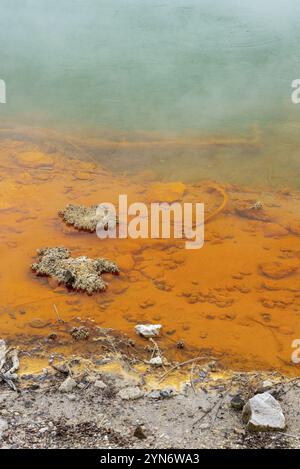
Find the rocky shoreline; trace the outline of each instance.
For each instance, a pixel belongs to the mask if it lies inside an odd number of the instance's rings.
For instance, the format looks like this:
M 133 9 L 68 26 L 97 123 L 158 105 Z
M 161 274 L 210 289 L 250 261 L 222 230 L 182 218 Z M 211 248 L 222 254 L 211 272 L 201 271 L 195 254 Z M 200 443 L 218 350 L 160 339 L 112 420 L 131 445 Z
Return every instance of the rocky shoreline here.
M 213 362 L 201 364 L 196 361 L 189 367 L 170 365 L 167 369 L 169 374 L 156 371 L 157 367 L 134 365 L 130 359 L 126 360 L 109 355 L 98 360 L 98 367 L 90 360 L 80 357 L 73 357 L 53 363 L 38 373 L 22 372 L 22 365 L 16 380 L 16 391 L 10 388 L 5 380 L 0 383 L 0 448 L 296 448 L 300 447 L 300 414 L 298 408 L 300 379 L 290 379 L 275 372 L 269 373 L 254 372 L 250 373 L 232 372 L 220 368 Z M 245 408 L 253 401 L 261 400 L 265 396 L 272 406 L 263 410 L 263 418 L 269 419 L 271 427 L 260 431 L 262 427 L 250 425 L 245 418 Z

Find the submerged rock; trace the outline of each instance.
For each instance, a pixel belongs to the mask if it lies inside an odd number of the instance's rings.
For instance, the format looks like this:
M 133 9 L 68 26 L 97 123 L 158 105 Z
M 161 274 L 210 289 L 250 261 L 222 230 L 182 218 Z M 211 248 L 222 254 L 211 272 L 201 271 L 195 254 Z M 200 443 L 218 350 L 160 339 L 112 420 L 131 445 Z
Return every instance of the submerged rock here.
M 274 261 L 275 262 L 264 263 L 260 264 L 259 267 L 260 272 L 265 276 L 272 279 L 276 280 L 280 280 L 288 277 L 297 272 L 297 267 L 293 265 L 286 265 L 280 262 Z
M 265 237 L 269 238 L 281 238 L 289 234 L 288 230 L 284 227 L 279 224 L 275 223 L 266 223 L 263 227 L 263 232 Z
M 55 247 L 51 248 L 44 248 L 37 251 L 39 262 L 32 264 L 31 268 L 37 275 L 50 277 L 72 289 L 77 290 L 85 291 L 89 294 L 106 289 L 107 283 L 99 276 L 103 273 L 119 274 L 119 268 L 115 263 L 103 258 L 99 258 L 93 259 L 83 256 L 76 258 L 71 257 L 69 250 L 63 247 Z
M 135 330 L 137 334 L 142 336 L 146 338 L 151 338 L 159 335 L 161 327 L 163 327 L 159 324 L 147 324 L 145 325 L 141 324 L 135 326 Z
M 29 326 L 36 329 L 40 329 L 45 328 L 51 324 L 51 321 L 44 320 L 39 318 L 34 318 L 29 322 Z
M 117 221 L 115 214 L 110 211 L 109 212 L 109 208 L 105 209 L 104 203 L 102 206 L 94 205 L 87 207 L 80 205 L 69 204 L 63 210 L 59 211 L 59 214 L 68 225 L 73 225 L 75 229 L 88 231 L 95 232 L 98 223 L 103 221 L 103 226 L 109 222 L 113 222 L 116 223 Z
M 261 394 L 257 394 L 248 401 L 243 410 L 243 419 L 247 424 L 247 429 L 250 431 L 259 431 L 282 430 L 286 427 L 285 419 L 280 404 L 270 393 L 266 392 Z
M 25 152 L 20 152 L 16 157 L 18 163 L 21 167 L 25 167 L 27 171 L 27 169 L 37 169 L 41 168 L 48 167 L 48 168 L 53 166 L 53 160 L 50 156 L 45 153 L 44 153 L 37 151 L 27 151 Z
M 287 228 L 292 234 L 296 236 L 300 236 L 300 225 L 299 221 L 297 222 L 293 222 L 288 225 Z
M 186 186 L 181 182 L 153 182 L 150 186 L 147 192 L 147 199 L 151 202 L 164 202 L 171 203 L 176 201 L 181 200 L 186 190 Z

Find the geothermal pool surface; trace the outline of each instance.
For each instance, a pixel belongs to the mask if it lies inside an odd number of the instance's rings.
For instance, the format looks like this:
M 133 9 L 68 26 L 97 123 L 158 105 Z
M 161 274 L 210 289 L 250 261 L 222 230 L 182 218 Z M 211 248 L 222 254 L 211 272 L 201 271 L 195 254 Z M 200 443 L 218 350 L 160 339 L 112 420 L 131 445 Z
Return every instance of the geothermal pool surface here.
M 4 337 L 30 346 L 55 331 L 57 320 L 54 304 L 65 322 L 78 318 L 94 320 L 97 325 L 120 330 L 135 340 L 134 326 L 138 323 L 162 323 L 163 329 L 160 346 L 178 359 L 192 353 L 206 353 L 219 357 L 221 362 L 235 368 L 251 369 L 255 368 L 280 370 L 297 374 L 297 367 L 290 362 L 291 342 L 299 335 L 300 296 L 299 247 L 300 225 L 299 205 L 300 193 L 291 189 L 262 188 L 205 180 L 192 184 L 185 184 L 180 181 L 160 182 L 152 174 L 140 173 L 140 177 L 116 174 L 94 162 L 69 157 L 62 149 L 62 140 L 41 144 L 28 141 L 28 133 L 21 141 L 12 135 L 2 138 L 1 159 L 1 267 L 1 332 Z M 117 204 L 119 193 L 127 193 L 130 201 L 204 201 L 207 215 L 217 212 L 205 225 L 205 243 L 202 249 L 189 251 L 184 248 L 184 240 L 113 239 L 99 240 L 95 234 L 79 232 L 64 224 L 57 212 L 70 202 L 87 205 L 109 200 Z M 105 276 L 109 285 L 105 292 L 92 295 L 69 291 L 46 278 L 37 277 L 29 269 L 38 247 L 61 245 L 69 247 L 73 256 L 105 257 L 116 261 L 121 269 L 121 276 Z M 262 210 L 249 209 L 258 200 L 264 205 Z M 185 349 L 179 351 L 176 346 L 178 341 L 184 341 Z M 225 197 L 229 199 L 227 205 L 220 211 Z M 72 352 L 71 340 L 68 351 Z
M 298 56 L 300 5 L 298 1 L 253 1 L 247 6 L 236 0 L 220 0 L 214 3 L 203 0 L 129 1 L 113 0 L 109 2 L 63 0 L 54 6 L 52 1 L 4 1 L 0 5 L 0 76 L 7 84 L 7 103 L 0 106 L 0 235 L 1 241 L 0 300 L 0 336 L 29 350 L 40 343 L 48 354 L 48 336 L 57 329 L 57 311 L 66 324 L 79 317 L 105 328 L 113 328 L 142 343 L 133 330 L 137 323 L 159 323 L 163 325 L 159 346 L 170 356 L 179 360 L 198 355 L 216 356 L 224 365 L 237 369 L 273 369 L 297 375 L 299 367 L 291 362 L 292 341 L 300 337 L 300 148 L 299 107 L 291 102 L 291 82 L 299 76 Z M 129 202 L 204 202 L 208 220 L 205 224 L 205 244 L 201 250 L 185 250 L 184 240 L 118 239 L 99 240 L 95 234 L 79 232 L 65 225 L 57 213 L 69 203 L 89 205 L 105 202 L 117 203 L 119 194 L 128 194 Z M 108 290 L 91 296 L 70 291 L 46 278 L 36 277 L 30 269 L 39 247 L 62 245 L 70 249 L 73 256 L 106 257 L 119 265 L 121 273 L 119 277 L 106 276 Z M 72 339 L 68 344 L 55 343 L 56 352 L 74 353 Z M 82 351 L 89 348 L 89 342 L 81 342 Z M 185 348 L 177 349 L 177 342 L 184 342 Z M 251 209 L 258 202 L 262 209 Z

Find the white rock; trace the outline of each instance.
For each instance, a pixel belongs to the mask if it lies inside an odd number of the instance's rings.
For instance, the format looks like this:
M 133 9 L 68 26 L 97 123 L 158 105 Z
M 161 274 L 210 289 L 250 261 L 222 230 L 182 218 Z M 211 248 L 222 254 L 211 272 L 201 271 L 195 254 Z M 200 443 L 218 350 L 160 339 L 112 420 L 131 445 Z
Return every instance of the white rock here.
M 247 423 L 247 429 L 251 431 L 259 431 L 282 430 L 285 428 L 286 424 L 284 416 L 280 405 L 270 393 L 264 391 L 264 393 L 256 395 L 250 399 L 244 407 L 242 416 L 244 421 Z
M 128 387 L 120 390 L 118 394 L 122 399 L 127 400 L 139 399 L 139 398 L 143 397 L 144 394 L 139 387 L 135 386 L 131 387 Z
M 77 384 L 75 380 L 73 378 L 69 377 L 60 385 L 59 390 L 60 392 L 65 393 L 71 392 L 76 386 Z
M 156 356 L 156 357 L 151 358 L 148 363 L 151 365 L 158 366 L 162 366 L 163 362 L 162 358 L 160 356 Z
M 161 327 L 163 327 L 159 324 L 141 324 L 136 326 L 135 327 L 136 333 L 146 338 L 154 337 L 159 335 Z

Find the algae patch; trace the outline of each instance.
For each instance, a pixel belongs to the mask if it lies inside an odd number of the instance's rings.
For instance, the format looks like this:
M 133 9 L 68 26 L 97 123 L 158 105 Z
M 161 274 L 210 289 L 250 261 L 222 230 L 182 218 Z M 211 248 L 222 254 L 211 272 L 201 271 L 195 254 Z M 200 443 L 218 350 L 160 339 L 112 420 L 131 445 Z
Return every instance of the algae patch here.
M 55 247 L 51 248 L 48 247 L 37 250 L 38 259 L 37 263 L 32 264 L 31 268 L 37 275 L 50 277 L 69 288 L 79 291 L 85 291 L 90 294 L 100 291 L 104 291 L 108 284 L 102 279 L 101 274 L 104 273 L 119 274 L 119 267 L 113 262 L 103 258 L 92 259 L 86 256 L 82 256 L 75 258 L 71 257 L 70 251 L 64 247 Z

